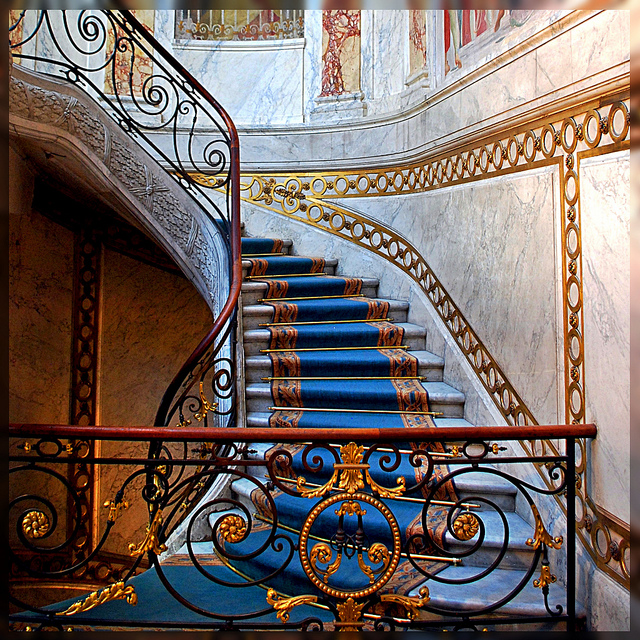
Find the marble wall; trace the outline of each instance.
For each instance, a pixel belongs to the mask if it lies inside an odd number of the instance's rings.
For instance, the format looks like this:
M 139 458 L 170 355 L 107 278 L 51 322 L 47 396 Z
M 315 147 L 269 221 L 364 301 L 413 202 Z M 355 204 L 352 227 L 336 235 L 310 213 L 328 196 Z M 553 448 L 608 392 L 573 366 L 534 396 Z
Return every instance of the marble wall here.
M 580 176 L 583 262 L 584 336 L 586 420 L 598 424 L 599 436 L 591 445 L 590 494 L 596 503 L 627 523 L 630 519 L 629 502 L 630 481 L 629 472 L 630 426 L 630 308 L 629 304 L 630 264 L 629 240 L 630 228 L 630 170 L 629 151 L 584 159 L 580 164 Z
M 9 421 L 13 422 L 62 424 L 69 420 L 69 401 L 74 240 L 73 233 L 52 222 L 31 208 L 34 177 L 19 155 L 10 147 L 9 178 L 9 396 Z

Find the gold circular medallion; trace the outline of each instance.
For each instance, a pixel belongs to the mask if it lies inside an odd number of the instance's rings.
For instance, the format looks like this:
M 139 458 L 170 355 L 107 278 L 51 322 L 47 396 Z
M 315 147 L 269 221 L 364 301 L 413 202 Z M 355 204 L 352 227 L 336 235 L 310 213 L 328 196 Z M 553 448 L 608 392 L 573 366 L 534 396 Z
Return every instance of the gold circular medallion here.
M 400 559 L 401 543 L 400 529 L 392 512 L 380 501 L 369 494 L 357 492 L 352 494 L 339 493 L 327 498 L 314 507 L 307 517 L 301 530 L 299 542 L 299 555 L 303 569 L 314 586 L 333 597 L 344 598 L 361 598 L 373 594 L 385 585 L 392 577 Z M 392 548 L 390 552 L 380 543 L 374 543 L 366 554 L 371 562 L 383 560 L 383 567 L 374 572 L 366 565 L 363 574 L 369 577 L 369 585 L 360 589 L 345 592 L 326 583 L 327 571 L 324 578 L 318 575 L 317 563 L 329 561 L 330 548 L 325 545 L 317 545 L 309 552 L 308 542 L 313 524 L 322 513 L 337 503 L 341 503 L 340 508 L 335 510 L 336 515 L 342 514 L 366 514 L 366 510 L 362 509 L 359 503 L 366 503 L 375 509 L 383 516 L 389 527 L 392 538 Z M 381 573 L 378 577 L 370 580 L 373 573 Z M 362 570 L 363 558 L 359 557 L 358 562 Z

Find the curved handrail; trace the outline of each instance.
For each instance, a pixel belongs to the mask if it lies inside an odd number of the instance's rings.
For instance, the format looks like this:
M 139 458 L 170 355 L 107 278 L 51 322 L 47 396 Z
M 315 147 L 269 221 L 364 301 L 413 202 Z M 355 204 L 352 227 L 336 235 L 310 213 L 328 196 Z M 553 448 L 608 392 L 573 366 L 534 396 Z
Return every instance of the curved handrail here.
M 228 128 L 230 135 L 230 174 L 231 200 L 230 241 L 232 270 L 230 276 L 231 285 L 227 301 L 220 312 L 211 329 L 194 350 L 170 383 L 163 397 L 154 421 L 155 426 L 165 426 L 171 405 L 171 402 L 186 378 L 211 346 L 236 310 L 242 282 L 241 247 L 239 138 L 235 125 L 226 111 L 194 76 L 184 67 L 152 36 L 129 10 L 119 11 L 144 39 L 166 58 L 167 62 L 195 88 L 216 110 L 220 114 Z
M 217 302 L 221 308 L 210 329 L 177 372 L 164 393 L 155 416 L 150 443 L 149 458 L 163 457 L 162 432 L 175 413 L 179 411 L 181 424 L 191 424 L 183 414 L 184 406 L 205 427 L 209 426 L 208 414 L 226 417 L 225 426 L 233 426 L 236 412 L 235 345 L 238 301 L 242 282 L 240 219 L 240 157 L 238 132 L 230 116 L 205 87 L 164 48 L 130 10 L 123 10 L 34 12 L 35 20 L 27 20 L 24 10 L 10 28 L 12 59 L 30 61 L 40 73 L 66 81 L 80 88 L 106 112 L 130 138 L 148 150 L 189 196 L 218 231 L 225 248 L 229 282 L 228 294 Z M 191 179 L 191 172 L 200 168 L 209 173 L 209 183 L 203 184 Z M 207 398 L 203 388 L 205 377 L 214 398 Z M 37 50 L 34 45 L 36 36 L 43 40 Z M 199 396 L 190 391 L 199 382 Z M 224 189 L 223 200 L 216 189 Z M 166 134 L 164 138 L 157 138 L 158 133 Z

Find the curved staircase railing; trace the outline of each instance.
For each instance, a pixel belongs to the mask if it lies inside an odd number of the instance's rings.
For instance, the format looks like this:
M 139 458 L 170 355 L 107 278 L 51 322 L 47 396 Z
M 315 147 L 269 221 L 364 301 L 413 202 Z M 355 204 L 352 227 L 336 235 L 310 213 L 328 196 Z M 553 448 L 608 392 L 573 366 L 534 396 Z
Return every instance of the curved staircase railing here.
M 227 296 L 211 328 L 171 381 L 159 405 L 154 424 L 162 428 L 174 420 L 187 426 L 193 419 L 209 427 L 210 416 L 217 416 L 214 427 L 234 425 L 236 405 L 235 338 L 238 300 L 242 282 L 240 226 L 239 142 L 236 127 L 228 114 L 203 85 L 167 51 L 130 10 L 41 11 L 19 12 L 9 28 L 11 58 L 49 77 L 64 80 L 81 89 L 102 107 L 128 136 L 152 155 L 198 205 L 205 217 L 221 234 L 226 248 L 230 283 Z M 160 439 L 151 440 L 150 459 L 170 454 Z M 196 181 L 190 176 L 195 170 L 208 174 L 208 185 Z M 153 137 L 159 132 L 169 133 L 170 146 Z M 190 505 L 207 489 L 202 487 L 189 498 Z

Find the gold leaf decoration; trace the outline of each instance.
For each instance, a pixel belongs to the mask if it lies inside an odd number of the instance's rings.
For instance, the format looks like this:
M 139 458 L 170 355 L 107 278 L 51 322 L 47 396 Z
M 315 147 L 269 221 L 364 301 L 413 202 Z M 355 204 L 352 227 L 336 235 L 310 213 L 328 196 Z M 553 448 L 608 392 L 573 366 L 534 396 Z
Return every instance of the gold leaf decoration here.
M 158 530 L 162 522 L 162 511 L 160 508 L 156 513 L 153 520 L 150 525 L 147 526 L 145 539 L 140 544 L 136 546 L 135 543 L 130 543 L 129 546 L 130 555 L 136 557 L 141 555 L 148 551 L 150 551 L 157 555 L 158 555 L 167 550 L 166 545 L 159 543 L 158 536 Z
M 555 575 L 551 574 L 549 565 L 543 564 L 541 568 L 541 574 L 540 579 L 533 580 L 533 586 L 537 588 L 542 588 L 547 587 L 551 584 L 556 582 L 557 578 Z
M 555 549 L 560 549 L 563 543 L 563 538 L 560 536 L 553 538 L 546 529 L 543 523 L 539 512 L 537 508 L 534 504 L 530 504 L 535 520 L 535 531 L 534 538 L 529 538 L 525 543 L 535 549 L 539 548 L 543 544 Z
M 310 488 L 306 488 L 306 479 L 300 475 L 297 479 L 296 484 L 297 491 L 304 497 L 311 498 L 321 497 L 331 490 L 338 476 L 338 471 L 334 470 L 333 474 L 329 480 L 325 484 L 318 487 Z
M 118 599 L 125 599 L 129 605 L 136 606 L 138 599 L 133 585 L 125 586 L 124 581 L 119 581 L 101 590 L 93 592 L 84 599 L 76 602 L 67 609 L 56 615 L 73 615 L 78 613 L 87 611 L 107 602 Z
M 342 632 L 358 631 L 363 624 L 360 620 L 361 616 L 361 612 L 366 603 L 365 602 L 359 603 L 355 602 L 353 598 L 349 597 L 344 603 L 338 603 L 337 607 L 340 619 L 343 624 L 336 623 L 336 626 L 339 626 Z
M 389 602 L 401 605 L 407 612 L 407 617 L 412 620 L 416 619 L 420 613 L 419 609 L 430 600 L 429 591 L 427 587 L 423 587 L 419 590 L 420 598 L 405 596 L 393 593 L 389 594 L 384 594 L 380 596 L 381 602 Z
M 397 478 L 397 487 L 391 488 L 383 487 L 373 480 L 368 470 L 365 470 L 365 479 L 373 491 L 383 498 L 392 498 L 401 496 L 406 490 L 405 478 L 401 476 Z
M 267 602 L 275 608 L 276 612 L 276 616 L 284 623 L 288 622 L 290 612 L 294 607 L 317 602 L 317 596 L 307 595 L 303 595 L 287 598 L 283 598 L 279 599 L 277 592 L 270 587 L 267 592 Z

